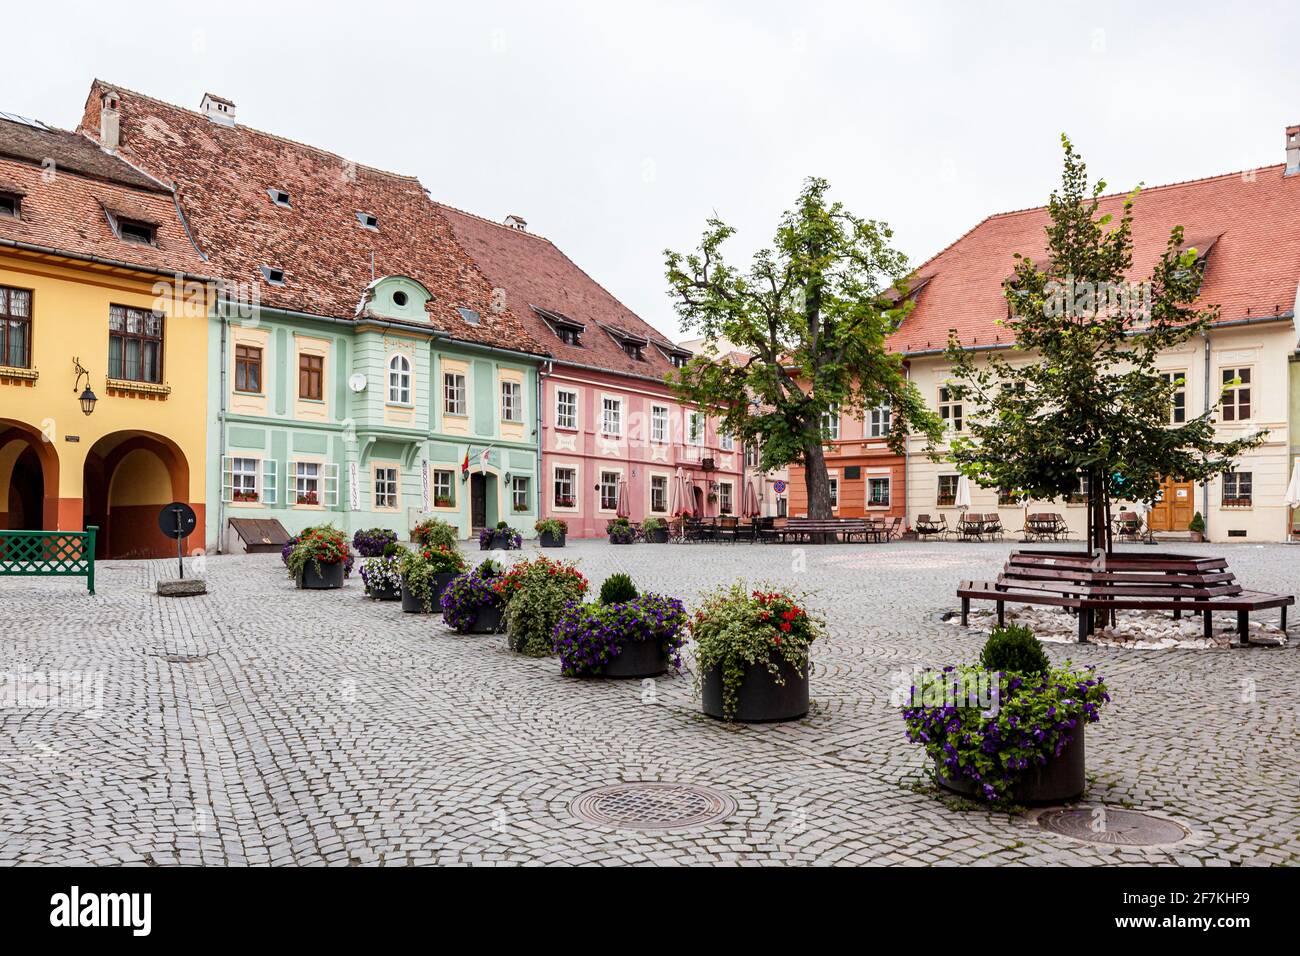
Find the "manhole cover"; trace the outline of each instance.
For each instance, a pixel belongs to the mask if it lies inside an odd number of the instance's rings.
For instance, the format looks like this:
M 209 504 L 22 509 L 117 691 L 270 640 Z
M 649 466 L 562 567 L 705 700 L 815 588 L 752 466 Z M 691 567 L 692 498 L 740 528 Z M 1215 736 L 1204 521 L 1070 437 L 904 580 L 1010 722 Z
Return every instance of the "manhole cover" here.
M 1046 811 L 1038 817 L 1037 824 L 1041 829 L 1083 841 L 1122 846 L 1158 846 L 1178 843 L 1187 838 L 1189 832 L 1181 825 L 1169 820 L 1134 811 L 1104 807 L 1086 809 L 1059 809 Z
M 736 811 L 736 802 L 724 794 L 703 786 L 663 782 L 633 782 L 594 789 L 579 795 L 570 804 L 570 811 L 580 819 L 590 823 L 622 829 L 646 831 L 676 830 L 721 821 Z

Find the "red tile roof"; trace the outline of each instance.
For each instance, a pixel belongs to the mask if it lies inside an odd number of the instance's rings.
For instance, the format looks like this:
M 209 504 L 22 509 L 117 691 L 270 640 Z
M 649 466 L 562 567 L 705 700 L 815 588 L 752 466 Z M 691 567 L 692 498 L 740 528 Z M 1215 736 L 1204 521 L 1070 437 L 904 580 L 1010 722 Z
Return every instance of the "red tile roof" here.
M 663 335 L 636 315 L 546 238 L 476 216 L 441 204 L 440 213 L 451 223 L 459 240 L 494 285 L 504 288 L 508 304 L 557 360 L 660 380 L 675 368 L 660 349 L 672 350 L 676 347 Z M 577 347 L 561 341 L 534 307 L 549 311 L 586 326 Z M 644 362 L 628 356 L 616 339 L 619 332 L 634 339 L 649 341 L 643 348 Z
M 263 306 L 350 319 L 373 275 L 404 274 L 422 282 L 434 296 L 429 305 L 430 324 L 458 339 L 534 353 L 543 351 L 510 308 L 493 310 L 492 286 L 456 242 L 449 223 L 438 215 L 417 179 L 351 163 L 343 157 L 243 126 L 216 124 L 202 115 L 96 79 L 91 89 L 80 128 L 91 134 L 99 129 L 101 95 L 110 89 L 119 95 L 121 152 L 150 173 L 174 184 L 197 245 L 210 257 L 212 274 L 237 283 L 257 283 Z M 266 283 L 260 271 L 263 265 L 284 270 L 284 286 Z M 275 204 L 267 193 L 273 188 L 289 192 L 291 209 Z M 378 216 L 378 231 L 365 228 L 357 219 L 358 211 Z M 458 311 L 462 306 L 480 313 L 480 324 L 466 323 Z
M 1184 246 L 1204 251 L 1210 245 L 1200 305 L 1220 305 L 1220 322 L 1290 312 L 1294 306 L 1300 274 L 1300 176 L 1284 176 L 1282 165 L 1145 189 L 1138 195 L 1133 207 L 1133 281 L 1145 280 L 1164 249 L 1173 226 L 1184 226 Z M 1048 212 L 1042 207 L 990 216 L 916 270 L 925 287 L 918 290 L 915 308 L 891 340 L 892 349 L 912 353 L 943 349 L 953 328 L 965 346 L 1009 344 L 1009 330 L 996 324 L 1008 315 L 1001 284 L 1013 273 L 1015 252 L 1041 261 L 1045 256 Z M 1118 218 L 1125 196 L 1104 197 L 1099 209 Z
M 170 190 L 77 134 L 52 128 L 0 119 L 0 190 L 21 195 L 20 217 L 0 215 L 0 240 L 162 272 L 204 276 L 212 274 L 187 236 Z M 105 209 L 155 225 L 155 243 L 151 245 L 121 240 L 112 230 Z

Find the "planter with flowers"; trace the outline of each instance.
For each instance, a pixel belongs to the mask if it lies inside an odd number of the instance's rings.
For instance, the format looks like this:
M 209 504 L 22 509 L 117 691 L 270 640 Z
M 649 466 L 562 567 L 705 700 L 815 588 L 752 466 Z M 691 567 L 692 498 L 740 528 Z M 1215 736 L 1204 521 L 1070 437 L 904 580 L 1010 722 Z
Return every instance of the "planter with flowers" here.
M 563 675 L 577 677 L 597 675 L 616 678 L 647 678 L 663 674 L 671 663 L 677 670 L 681 668 L 680 650 L 685 641 L 686 614 L 681 600 L 653 594 L 639 595 L 628 579 L 627 592 L 610 595 L 615 600 L 606 600 L 608 588 L 602 588 L 600 603 L 569 604 L 560 617 L 553 632 L 553 649 L 560 658 Z
M 535 558 L 518 562 L 502 577 L 500 593 L 505 601 L 505 615 L 510 648 L 526 655 L 541 657 L 552 653 L 552 635 L 559 618 L 569 604 L 581 601 L 588 590 L 588 582 L 572 563 L 557 561 L 541 555 Z
M 481 550 L 516 550 L 522 548 L 522 535 L 510 528 L 507 522 L 502 521 L 497 524 L 496 528 L 485 528 L 480 531 L 479 542 Z
M 563 519 L 549 518 L 535 522 L 535 529 L 539 534 L 539 543 L 542 548 L 563 548 L 566 542 L 567 524 Z
M 823 619 L 805 610 L 799 597 L 766 586 L 751 590 L 740 583 L 708 593 L 691 622 L 691 631 L 696 643 L 696 692 L 701 695 L 704 714 L 727 721 L 764 722 L 791 720 L 804 716 L 809 708 L 809 649 L 812 642 L 825 634 Z
M 402 568 L 408 551 L 395 543 L 390 543 L 381 556 L 368 557 L 361 564 L 360 575 L 365 585 L 366 594 L 371 598 L 382 601 L 396 601 L 401 599 L 402 581 Z
M 232 500 L 236 503 L 255 503 L 259 501 L 259 495 L 257 491 L 241 490 L 237 489 L 233 491 Z
M 416 525 L 410 532 L 410 540 L 418 547 L 446 548 L 448 550 L 456 550 L 458 545 L 458 531 L 456 527 L 438 518 L 428 518 Z
M 608 522 L 606 530 L 610 544 L 622 545 L 631 544 L 635 541 L 635 530 L 631 525 L 628 519 L 620 517 Z
M 458 550 L 426 546 L 418 551 L 408 553 L 402 564 L 402 580 L 401 595 L 403 611 L 409 613 L 431 613 L 439 604 L 442 592 L 453 579 L 465 570 L 466 562 Z
M 1092 668 L 1075 668 L 1069 662 L 1054 668 L 1027 627 L 995 628 L 977 665 L 965 665 L 928 672 L 915 682 L 902 712 L 910 742 L 922 744 L 934 766 L 935 781 L 944 789 L 991 803 L 1048 804 L 1072 800 L 1082 795 L 1086 785 L 1084 727 L 1100 718 L 1101 708 L 1111 700 L 1105 682 Z
M 662 519 L 648 516 L 642 523 L 642 530 L 644 538 L 648 543 L 667 543 L 669 539 L 669 529 L 667 523 Z
M 349 563 L 350 553 L 346 537 L 342 532 L 328 525 L 305 528 L 292 542 L 284 556 L 289 575 L 296 580 L 299 589 L 333 589 L 342 587 Z
M 490 558 L 472 570 L 454 578 L 442 593 L 440 601 L 444 622 L 460 633 L 490 634 L 502 631 L 502 623 L 504 579 L 502 567 Z
M 382 557 L 386 552 L 386 548 L 390 545 L 396 545 L 398 537 L 396 532 L 388 529 L 378 528 L 358 529 L 354 534 L 352 541 L 353 547 L 361 557 L 366 558 Z

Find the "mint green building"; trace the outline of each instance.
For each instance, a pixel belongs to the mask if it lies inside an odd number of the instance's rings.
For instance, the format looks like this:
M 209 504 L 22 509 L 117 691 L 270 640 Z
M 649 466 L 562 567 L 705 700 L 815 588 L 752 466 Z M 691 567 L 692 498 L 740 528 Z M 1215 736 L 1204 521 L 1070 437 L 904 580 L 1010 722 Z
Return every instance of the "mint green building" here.
M 501 520 L 530 537 L 538 514 L 538 358 L 534 355 L 451 338 L 425 320 L 430 291 L 413 278 L 393 274 L 373 281 L 364 291 L 354 319 L 338 319 L 260 306 L 235 316 L 226 304 L 210 325 L 208 475 L 210 527 L 222 550 L 237 551 L 243 547 L 229 519 L 277 519 L 290 534 L 326 521 L 347 532 L 370 527 L 391 528 L 404 540 L 410 528 L 428 516 L 438 517 L 458 527 L 462 539 Z M 466 308 L 460 314 L 471 326 L 479 317 Z

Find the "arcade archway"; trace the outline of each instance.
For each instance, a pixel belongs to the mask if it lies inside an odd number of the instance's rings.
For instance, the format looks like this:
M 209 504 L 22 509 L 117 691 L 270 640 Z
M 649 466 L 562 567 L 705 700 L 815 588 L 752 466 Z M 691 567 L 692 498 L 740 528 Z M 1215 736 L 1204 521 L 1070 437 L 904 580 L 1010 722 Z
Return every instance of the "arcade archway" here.
M 156 520 L 160 509 L 171 501 L 189 501 L 189 467 L 184 455 L 175 444 L 159 435 L 133 431 L 112 433 L 97 441 L 86 456 L 83 485 L 84 525 L 98 525 L 97 558 L 150 558 L 175 556 L 176 542 L 163 535 Z
M 16 421 L 0 419 L 0 528 L 19 530 L 55 530 L 58 526 L 59 464 L 56 449 L 33 427 Z

